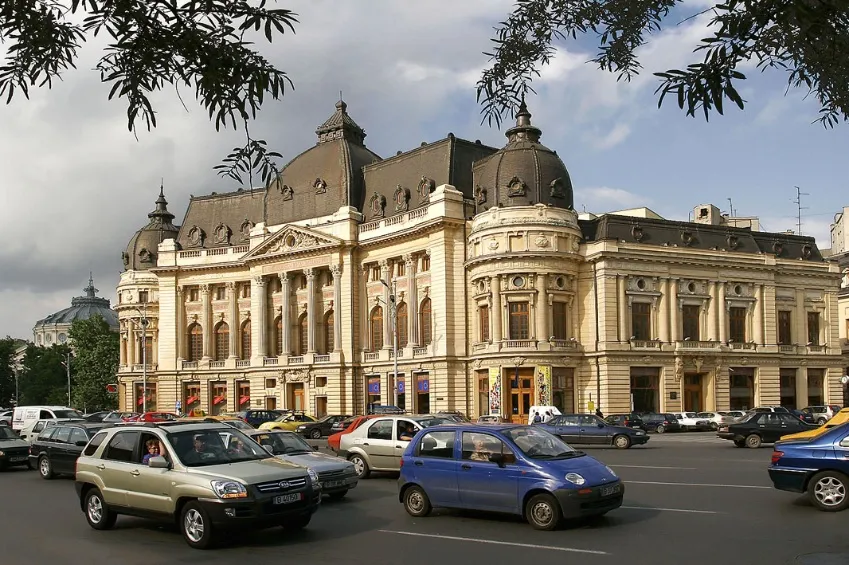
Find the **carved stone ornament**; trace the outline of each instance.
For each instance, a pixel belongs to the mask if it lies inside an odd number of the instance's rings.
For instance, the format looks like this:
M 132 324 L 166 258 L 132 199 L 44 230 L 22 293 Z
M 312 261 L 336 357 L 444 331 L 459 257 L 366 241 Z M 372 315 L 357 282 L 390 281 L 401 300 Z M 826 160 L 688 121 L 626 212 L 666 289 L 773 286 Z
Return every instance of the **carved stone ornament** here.
M 693 359 L 693 363 L 697 373 L 698 372 L 700 371 L 702 366 L 704 363 L 704 358 L 702 357 L 696 357 Z
M 279 189 L 282 195 L 282 199 L 285 201 L 293 199 L 294 189 L 288 185 L 283 185 L 279 187 Z
M 680 382 L 684 375 L 684 361 L 682 357 L 677 357 L 675 363 L 675 371 L 674 376 L 675 382 Z
M 639 225 L 634 225 L 631 230 L 631 234 L 635 241 L 640 242 L 643 240 L 644 236 L 643 228 Z
M 536 245 L 541 248 L 547 248 L 550 244 L 548 238 L 543 235 L 539 235 L 535 240 Z
M 202 246 L 205 238 L 205 233 L 201 228 L 195 225 L 188 231 L 188 241 L 190 245 L 194 247 L 198 247 Z
M 307 369 L 303 369 L 301 370 L 294 370 L 288 371 L 284 373 L 286 382 L 304 382 L 308 383 L 311 382 L 312 378 L 311 372 Z
M 314 182 L 313 187 L 315 190 L 315 194 L 325 194 L 327 191 L 327 184 L 324 180 L 320 178 L 316 178 Z
M 255 224 L 246 217 L 240 227 L 241 239 L 246 241 L 250 239 L 250 232 L 253 228 Z
M 566 197 L 564 188 L 564 184 L 562 178 L 555 178 L 549 185 L 551 198 L 562 199 Z
M 487 197 L 487 189 L 476 184 L 474 191 L 474 195 L 476 204 L 481 205 L 486 203 Z
M 773 251 L 776 256 L 780 256 L 782 254 L 784 247 L 782 243 L 777 241 L 775 242 L 774 242 L 772 247 Z
M 139 259 L 141 263 L 153 263 L 153 254 L 145 248 L 142 248 L 139 253 Z
M 812 246 L 808 244 L 804 244 L 802 248 L 802 258 L 804 259 L 808 259 L 811 257 L 812 253 Z
M 525 182 L 517 176 L 513 176 L 510 180 L 507 185 L 507 197 L 524 197 L 527 192 L 527 186 Z
M 281 251 L 290 251 L 310 248 L 319 245 L 319 241 L 315 236 L 289 229 L 281 235 L 281 236 L 269 250 L 269 254 Z
M 488 245 L 489 249 L 493 251 L 497 250 L 499 246 L 499 242 L 495 240 L 491 240 Z
M 130 259 L 130 258 L 129 254 L 125 251 L 121 253 L 122 259 L 125 268 L 129 267 Z
M 370 200 L 369 207 L 371 211 L 373 217 L 384 217 L 385 211 L 386 202 L 386 198 L 375 191 Z
M 682 231 L 680 236 L 682 243 L 686 246 L 690 246 L 693 242 L 693 236 L 692 232 L 688 230 Z
M 519 366 L 523 365 L 525 361 L 525 357 L 515 357 L 510 360 L 512 365 Z
M 403 187 L 399 183 L 396 187 L 394 194 L 395 210 L 397 212 L 401 212 L 409 210 L 410 190 Z
M 219 223 L 214 232 L 214 241 L 216 244 L 227 245 L 230 243 L 230 237 L 232 232 L 228 226 L 223 223 Z
M 739 239 L 737 235 L 729 234 L 726 238 L 726 242 L 729 249 L 736 250 L 739 246 Z
M 425 176 L 422 176 L 419 183 L 417 191 L 421 199 L 424 200 L 428 199 L 431 192 L 435 191 L 435 181 Z

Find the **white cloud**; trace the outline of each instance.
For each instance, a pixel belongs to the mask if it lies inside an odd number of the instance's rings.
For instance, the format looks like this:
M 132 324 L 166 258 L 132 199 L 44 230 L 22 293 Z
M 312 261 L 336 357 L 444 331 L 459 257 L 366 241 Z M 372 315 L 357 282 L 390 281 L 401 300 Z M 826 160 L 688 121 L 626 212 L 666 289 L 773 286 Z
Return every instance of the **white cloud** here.
M 599 213 L 645 206 L 650 206 L 651 200 L 644 196 L 621 189 L 604 186 L 600 187 L 583 187 L 574 189 L 575 210 L 595 213 Z
M 591 143 L 597 148 L 603 150 L 610 149 L 622 143 L 631 133 L 631 128 L 628 124 L 620 123 L 614 126 L 609 132 L 599 137 L 592 135 L 587 135 Z

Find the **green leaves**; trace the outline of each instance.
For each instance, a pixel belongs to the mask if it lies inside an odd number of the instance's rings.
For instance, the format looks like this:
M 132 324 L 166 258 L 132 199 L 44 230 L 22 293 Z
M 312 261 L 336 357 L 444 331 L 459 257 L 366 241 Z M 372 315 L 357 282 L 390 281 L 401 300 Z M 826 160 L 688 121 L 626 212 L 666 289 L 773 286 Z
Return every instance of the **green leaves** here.
M 110 84 L 108 99 L 125 99 L 127 106 L 127 128 L 134 133 L 140 123 L 149 130 L 157 126 L 157 116 L 149 95 L 168 86 L 190 88 L 218 131 L 255 118 L 267 96 L 277 101 L 293 85 L 290 78 L 261 55 L 249 37 L 272 42 L 274 36 L 294 31 L 297 17 L 291 10 L 267 8 L 268 0 L 100 0 L 35 1 L 5 2 L 0 7 L 0 39 L 8 44 L 6 63 L 0 69 L 0 93 L 9 104 L 18 92 L 27 97 L 31 86 L 47 86 L 75 63 L 80 46 L 88 35 L 108 34 L 110 42 L 96 67 L 104 83 Z M 263 178 L 268 177 L 268 158 L 277 154 L 264 150 L 264 143 L 254 142 L 246 129 L 249 163 L 258 163 L 256 171 Z M 83 12 L 82 23 L 73 23 L 68 17 Z
M 815 96 L 821 106 L 818 121 L 828 128 L 849 119 L 849 4 L 844 0 L 726 0 L 699 14 L 711 13 L 709 28 L 713 33 L 695 45 L 694 53 L 704 52 L 702 59 L 683 68 L 653 73 L 661 80 L 657 90 L 659 108 L 670 94 L 689 117 L 699 112 L 708 120 L 712 112 L 724 113 L 726 99 L 742 110 L 746 104 L 734 84 L 747 78 L 738 68 L 753 60 L 761 70 L 776 69 L 787 73 L 788 87 L 802 87 Z M 477 90 L 485 120 L 498 125 L 507 114 L 511 116 L 522 94 L 531 90 L 532 80 L 555 53 L 554 41 L 589 33 L 597 35 L 600 50 L 592 61 L 603 70 L 618 73 L 618 80 L 629 80 L 643 68 L 636 56 L 636 50 L 647 42 L 646 35 L 660 31 L 671 9 L 678 4 L 687 5 L 683 0 L 519 0 L 512 15 L 496 29 L 495 50 L 489 55 L 493 64 L 482 74 Z
M 73 345 L 75 354 L 72 365 L 72 384 L 71 393 L 74 407 L 88 411 L 117 408 L 115 397 L 107 392 L 106 385 L 115 382 L 118 369 L 119 351 L 119 337 L 117 332 L 111 331 L 107 323 L 99 315 L 86 320 L 78 320 L 73 323 L 69 331 L 69 337 Z
M 265 140 L 254 140 L 249 138 L 247 144 L 242 147 L 237 147 L 225 158 L 221 164 L 214 167 L 220 176 L 231 178 L 240 184 L 244 184 L 244 175 L 248 175 L 249 187 L 253 188 L 253 176 L 254 170 L 258 172 L 264 186 L 266 186 L 276 179 L 280 172 L 272 158 L 281 158 L 281 154 L 267 150 L 267 144 Z

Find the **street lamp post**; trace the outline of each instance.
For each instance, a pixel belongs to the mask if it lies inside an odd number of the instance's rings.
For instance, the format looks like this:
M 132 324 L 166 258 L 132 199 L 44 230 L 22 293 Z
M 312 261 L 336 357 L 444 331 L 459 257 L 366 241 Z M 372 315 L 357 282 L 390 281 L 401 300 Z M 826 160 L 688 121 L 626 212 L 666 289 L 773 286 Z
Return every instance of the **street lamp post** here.
M 380 282 L 387 288 L 390 289 L 390 303 L 389 307 L 392 318 L 393 340 L 393 406 L 398 407 L 398 383 L 397 379 L 398 375 L 398 342 L 397 319 L 397 279 L 393 278 L 391 287 L 382 278 Z
M 66 367 L 67 383 L 67 393 L 68 399 L 67 406 L 71 408 L 71 381 L 70 364 L 71 354 L 69 351 L 65 356 L 65 362 L 61 363 Z
M 19 370 L 17 366 L 17 360 L 13 369 L 15 380 L 16 393 L 15 394 L 15 407 L 18 407 L 20 405 L 19 398 Z
M 146 310 L 147 302 L 142 302 L 142 310 L 137 310 L 140 315 L 140 324 L 142 328 L 141 345 L 141 356 L 143 376 L 142 404 L 143 408 L 142 414 L 147 413 L 147 357 L 146 353 L 147 337 L 146 332 L 149 325 L 149 320 L 146 315 Z

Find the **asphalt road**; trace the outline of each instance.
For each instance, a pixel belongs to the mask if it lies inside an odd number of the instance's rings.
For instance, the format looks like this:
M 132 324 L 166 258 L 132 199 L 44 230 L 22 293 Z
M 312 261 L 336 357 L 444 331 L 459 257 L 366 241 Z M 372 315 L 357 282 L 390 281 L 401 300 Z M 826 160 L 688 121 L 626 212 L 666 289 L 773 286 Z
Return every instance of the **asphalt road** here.
M 776 564 L 828 565 L 849 564 L 849 537 L 844 532 L 849 513 L 829 514 L 816 511 L 802 497 L 773 490 L 765 470 L 772 448 L 738 449 L 707 434 L 653 436 L 648 445 L 624 451 L 588 447 L 587 452 L 614 468 L 627 484 L 625 506 L 603 518 L 556 532 L 536 532 L 517 518 L 453 511 L 438 511 L 423 520 L 409 517 L 397 500 L 396 475 L 383 475 L 364 481 L 341 502 L 323 504 L 306 531 L 292 534 L 275 529 L 245 534 L 212 551 L 190 550 L 176 529 L 122 516 L 115 531 L 92 531 L 80 510 L 71 479 L 43 480 L 33 471 L 11 471 L 0 474 L 0 498 L 4 510 L 0 538 L 0 563 L 88 565 L 93 562 L 127 565 L 174 564 L 274 563 L 395 565 L 545 563 L 657 565 Z

